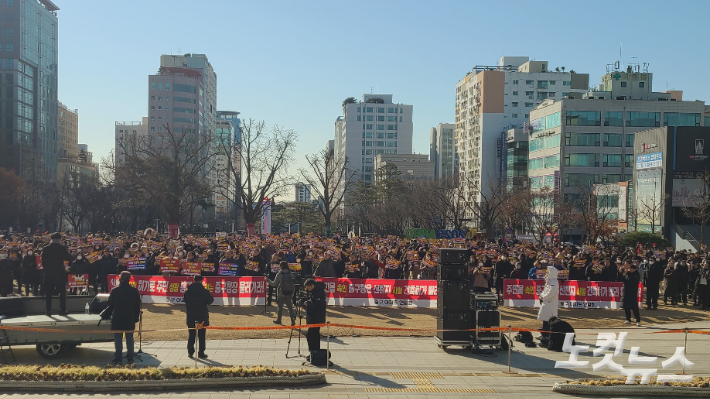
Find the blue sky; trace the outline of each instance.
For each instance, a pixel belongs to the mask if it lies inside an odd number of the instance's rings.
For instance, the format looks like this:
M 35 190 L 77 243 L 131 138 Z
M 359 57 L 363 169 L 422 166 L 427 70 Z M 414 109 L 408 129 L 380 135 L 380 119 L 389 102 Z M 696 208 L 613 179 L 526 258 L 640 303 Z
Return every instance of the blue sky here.
M 619 59 L 619 46 L 623 43 L 623 62 L 648 62 L 654 77 L 654 90 L 683 89 L 685 100 L 710 100 L 710 60 L 704 27 L 710 14 L 710 1 L 478 1 L 329 1 L 127 0 L 116 2 L 89 0 L 54 0 L 59 7 L 59 99 L 69 107 L 79 109 L 79 142 L 88 144 L 96 159 L 107 155 L 113 146 L 114 122 L 136 120 L 147 115 L 147 75 L 157 72 L 160 54 L 206 53 L 218 76 L 218 109 L 240 111 L 242 116 L 293 129 L 299 133 L 298 160 L 291 173 L 304 164 L 303 155 L 320 150 L 333 135 L 334 120 L 342 113 L 341 100 L 373 91 L 394 95 L 394 101 L 413 105 L 414 152 L 428 153 L 430 128 L 441 122 L 454 122 L 455 84 L 475 65 L 494 65 L 502 55 L 526 55 L 536 60 L 547 60 L 551 68 L 559 66 L 590 74 L 590 84 L 597 84 L 607 65 Z

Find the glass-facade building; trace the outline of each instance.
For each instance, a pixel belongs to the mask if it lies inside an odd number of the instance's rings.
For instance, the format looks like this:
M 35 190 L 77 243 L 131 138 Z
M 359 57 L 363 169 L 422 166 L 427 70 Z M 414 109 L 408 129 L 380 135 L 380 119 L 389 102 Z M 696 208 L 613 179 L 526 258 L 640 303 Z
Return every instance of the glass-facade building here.
M 55 181 L 57 172 L 58 52 L 58 7 L 48 0 L 0 0 L 0 166 L 13 169 L 29 183 Z

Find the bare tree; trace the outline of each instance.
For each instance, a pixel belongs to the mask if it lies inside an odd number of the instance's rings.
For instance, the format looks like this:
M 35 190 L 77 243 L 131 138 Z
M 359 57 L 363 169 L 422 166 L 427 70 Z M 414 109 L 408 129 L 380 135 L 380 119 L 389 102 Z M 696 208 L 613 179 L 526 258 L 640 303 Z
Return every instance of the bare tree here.
M 298 137 L 295 131 L 275 126 L 268 130 L 264 122 L 256 122 L 250 119 L 241 125 L 241 134 L 242 142 L 234 148 L 227 149 L 222 146 L 221 150 L 228 159 L 226 172 L 235 180 L 238 193 L 228 196 L 238 202 L 250 235 L 255 233 L 254 223 L 261 216 L 265 199 L 273 197 L 284 189 L 289 183 L 286 174 L 288 166 L 292 160 L 296 142 Z
M 306 155 L 306 159 L 311 169 L 299 169 L 302 176 L 310 186 L 311 192 L 317 195 L 318 199 L 318 209 L 323 217 L 325 224 L 325 237 L 331 237 L 331 222 L 333 214 L 338 210 L 343 202 L 345 194 L 350 191 L 356 179 L 356 172 L 348 168 L 348 162 L 347 158 L 336 158 L 328 149 L 324 149 L 314 154 Z
M 555 234 L 561 235 L 564 230 L 575 224 L 573 207 L 569 204 L 565 202 L 563 197 L 555 193 L 554 190 L 548 187 L 543 187 L 542 189 L 531 192 L 528 198 L 529 204 L 526 206 L 530 211 L 526 218 L 526 222 L 532 231 L 536 241 L 539 244 L 543 244 L 546 236 L 549 234 L 554 237 Z
M 576 203 L 570 204 L 574 207 L 576 219 L 579 223 L 586 234 L 586 242 L 589 244 L 594 244 L 601 240 L 609 240 L 617 233 L 618 217 L 619 186 L 613 186 L 599 185 L 592 189 L 585 187 L 578 187 L 579 197 Z
M 503 205 L 500 220 L 504 229 L 509 229 L 514 232 L 518 230 L 531 212 L 531 208 L 530 191 L 527 189 L 522 189 L 509 192 L 506 200 Z
M 637 198 L 635 213 L 637 229 L 640 224 L 648 224 L 652 233 L 656 234 L 656 230 L 659 226 L 662 215 L 669 197 L 667 194 L 656 194 L 655 189 L 652 196 L 646 196 L 642 198 Z
M 124 162 L 115 166 L 114 173 L 115 179 L 136 188 L 136 194 L 145 197 L 162 219 L 169 224 L 178 224 L 193 210 L 197 203 L 211 195 L 211 186 L 205 181 L 211 167 L 210 154 L 213 143 L 213 137 L 203 135 L 199 137 L 194 128 L 186 127 L 175 129 L 167 125 L 160 131 L 147 136 L 135 136 L 121 143 L 121 149 L 125 156 Z
M 497 223 L 502 213 L 509 196 L 505 183 L 495 179 L 488 179 L 487 185 L 481 186 L 477 180 L 466 178 L 461 175 L 459 185 L 468 193 L 469 199 L 469 206 L 473 214 L 478 221 L 478 226 L 479 230 L 485 231 L 489 234 L 493 232 L 490 231 Z

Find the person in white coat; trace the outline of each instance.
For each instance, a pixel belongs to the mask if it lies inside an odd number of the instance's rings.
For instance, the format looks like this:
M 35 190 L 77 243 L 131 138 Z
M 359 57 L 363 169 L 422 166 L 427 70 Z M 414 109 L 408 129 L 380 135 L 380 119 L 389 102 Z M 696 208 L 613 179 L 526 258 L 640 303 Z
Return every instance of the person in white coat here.
M 545 286 L 543 291 L 540 296 L 540 301 L 541 305 L 539 310 L 537 319 L 543 322 L 542 331 L 550 331 L 549 318 L 558 316 L 559 296 L 558 270 L 552 266 L 548 266 L 545 278 Z M 541 336 L 545 338 L 549 337 L 549 333 L 543 332 Z

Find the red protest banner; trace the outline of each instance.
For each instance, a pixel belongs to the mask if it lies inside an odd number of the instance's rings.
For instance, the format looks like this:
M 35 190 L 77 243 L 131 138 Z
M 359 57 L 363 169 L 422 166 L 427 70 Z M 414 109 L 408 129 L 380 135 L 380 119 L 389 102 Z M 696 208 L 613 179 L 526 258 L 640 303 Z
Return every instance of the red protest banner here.
M 571 281 L 558 281 L 559 287 L 559 308 L 599 308 L 618 309 L 621 305 L 623 293 L 623 284 L 619 282 L 601 282 L 569 280 Z M 539 295 L 545 287 L 545 280 L 528 280 L 504 279 L 503 295 L 504 305 L 514 307 L 539 307 Z M 639 304 L 641 305 L 642 284 L 640 284 L 637 296 Z
M 423 307 L 436 308 L 437 298 L 437 280 L 408 280 L 374 279 L 320 278 L 317 279 L 324 282 L 326 287 L 326 295 L 329 305 L 350 306 L 390 306 L 413 307 Z
M 215 299 L 214 305 L 263 305 L 265 298 L 265 277 L 204 277 L 203 284 Z M 138 289 L 144 303 L 166 303 L 177 304 L 182 303 L 185 290 L 192 282 L 192 278 L 188 276 L 174 276 L 170 277 L 133 275 L 130 284 Z M 111 290 L 119 285 L 119 275 L 114 275 L 108 277 Z

